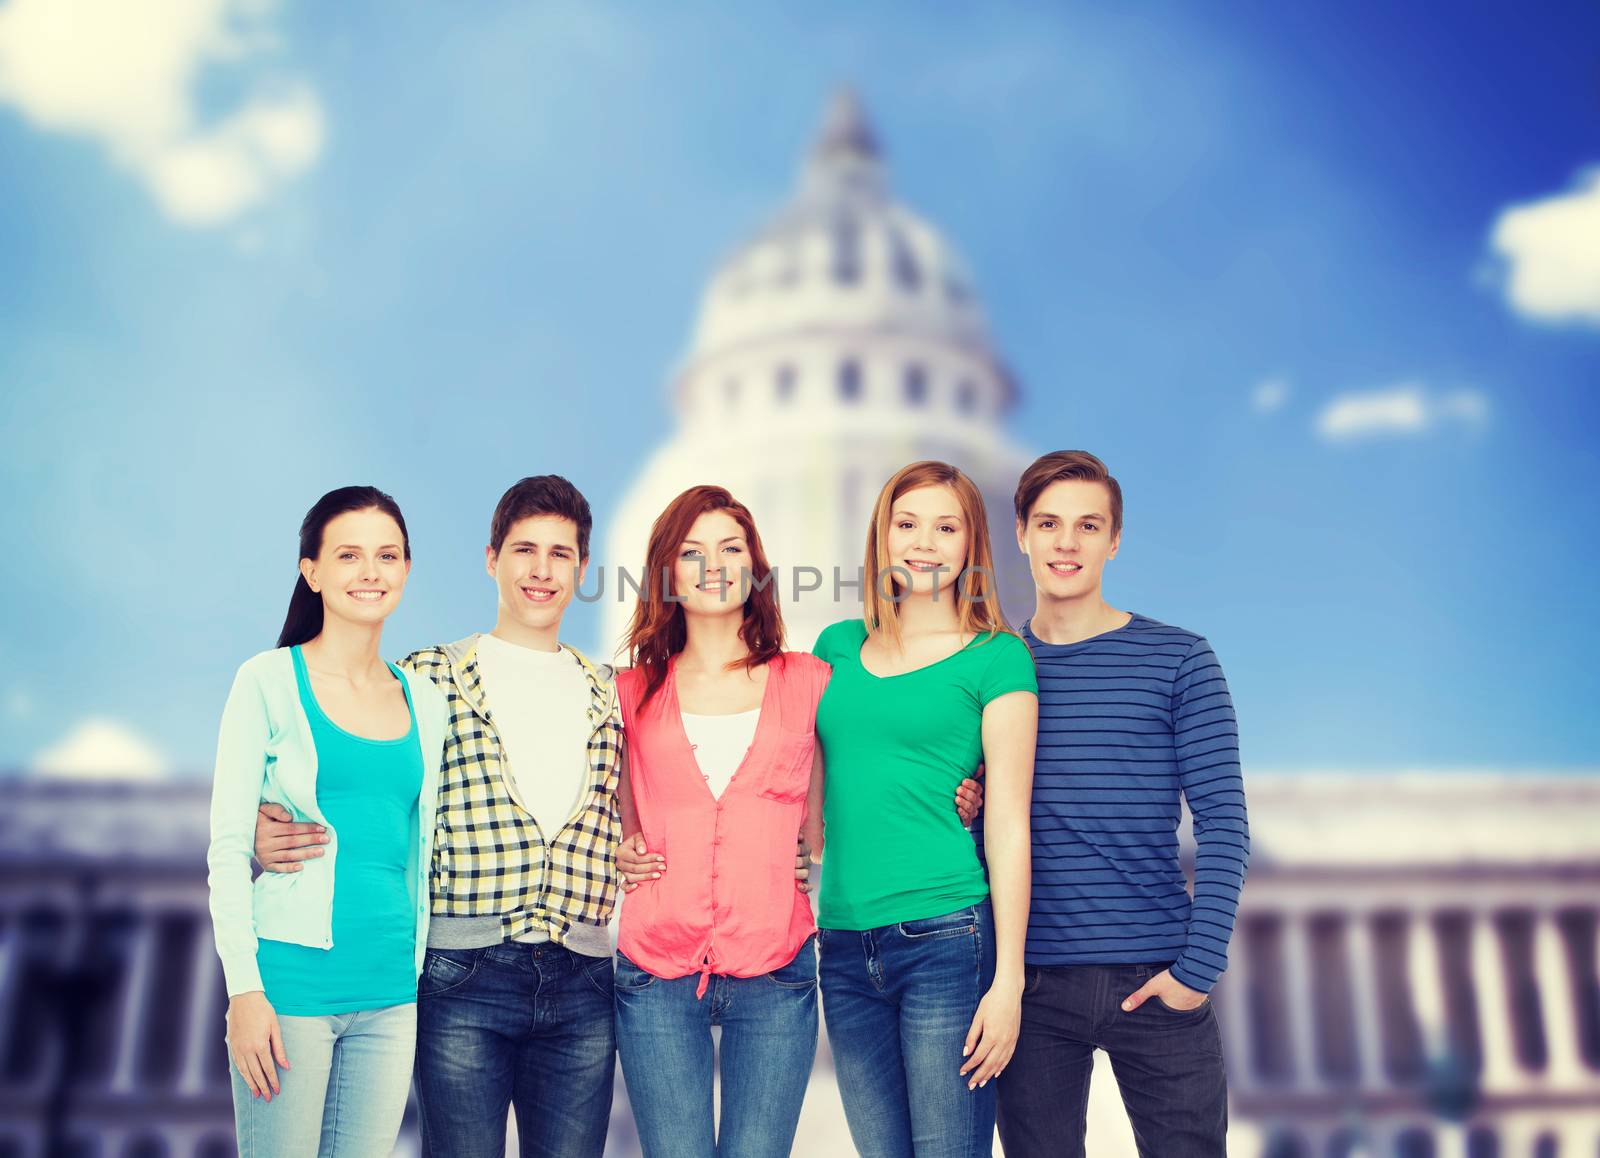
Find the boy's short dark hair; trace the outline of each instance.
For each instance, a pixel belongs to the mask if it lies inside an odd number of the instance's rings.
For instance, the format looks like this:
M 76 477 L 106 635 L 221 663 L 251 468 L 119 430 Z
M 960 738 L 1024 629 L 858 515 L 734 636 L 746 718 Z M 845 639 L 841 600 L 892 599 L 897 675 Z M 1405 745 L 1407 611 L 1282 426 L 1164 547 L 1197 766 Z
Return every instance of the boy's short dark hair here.
M 1041 456 L 1023 472 L 1014 496 L 1016 518 L 1019 523 L 1026 523 L 1033 507 L 1044 490 L 1057 481 L 1076 480 L 1099 482 L 1105 485 L 1109 493 L 1112 534 L 1118 534 L 1122 528 L 1123 500 L 1120 485 L 1099 458 L 1086 451 L 1055 451 Z
M 545 515 L 571 519 L 576 525 L 578 541 L 577 545 L 580 563 L 588 558 L 592 518 L 589 503 L 571 482 L 558 474 L 524 477 L 508 489 L 498 502 L 492 518 L 490 548 L 498 554 L 510 530 L 517 522 L 530 517 Z

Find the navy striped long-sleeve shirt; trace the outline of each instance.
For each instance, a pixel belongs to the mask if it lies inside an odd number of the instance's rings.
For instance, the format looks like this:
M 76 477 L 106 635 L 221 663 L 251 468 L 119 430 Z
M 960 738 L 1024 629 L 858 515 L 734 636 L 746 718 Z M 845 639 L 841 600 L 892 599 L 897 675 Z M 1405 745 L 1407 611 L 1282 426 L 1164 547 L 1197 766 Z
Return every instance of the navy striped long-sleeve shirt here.
M 1025 623 L 1021 634 L 1035 656 L 1039 688 L 1039 718 L 1032 805 L 1032 899 L 1025 960 L 1034 965 L 1170 963 L 1173 976 L 1192 989 L 1207 993 L 1223 971 L 1248 858 L 1249 840 L 1234 709 L 1220 665 L 1203 636 L 1135 614 L 1127 626 L 1067 646 L 1043 643 Z M 1180 867 L 1176 832 L 1181 815 L 1180 792 L 1193 814 L 1196 856 L 1193 899 Z

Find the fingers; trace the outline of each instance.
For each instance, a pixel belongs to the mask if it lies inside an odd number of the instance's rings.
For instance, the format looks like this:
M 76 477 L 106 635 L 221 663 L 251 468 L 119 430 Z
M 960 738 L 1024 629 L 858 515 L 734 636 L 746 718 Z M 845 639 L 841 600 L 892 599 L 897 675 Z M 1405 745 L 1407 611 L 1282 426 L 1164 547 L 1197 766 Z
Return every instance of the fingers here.
M 269 1030 L 269 1043 L 272 1055 L 275 1059 L 279 1067 L 286 1069 L 290 1068 L 285 1045 L 279 1024 L 275 1018 Z
M 256 1057 L 257 1063 L 264 1079 L 264 1087 L 271 1090 L 266 1096 L 270 1102 L 271 1096 L 279 1094 L 281 1090 L 269 1043 L 263 1043 Z
M 969 1089 L 981 1088 L 1000 1073 L 1008 1063 L 1014 1051 L 1015 1039 L 991 1043 L 987 1039 L 980 1045 L 974 1057 L 979 1063 L 969 1082 Z
M 252 1097 L 260 1097 L 260 1086 L 258 1076 L 254 1073 L 247 1057 L 238 1050 L 230 1047 L 230 1051 L 235 1068 L 241 1078 L 250 1090 Z
M 993 1048 L 985 1035 L 979 1039 L 960 1071 L 962 1076 L 969 1076 L 969 1089 L 977 1088 L 984 1067 L 988 1061 Z
M 962 1053 L 964 1058 L 970 1058 L 981 1037 L 984 1022 L 981 1009 L 973 1019 L 965 1039 Z M 960 1073 L 965 1074 L 975 1062 L 970 1061 L 962 1067 Z
M 809 861 L 811 854 L 811 849 L 809 843 L 803 830 L 797 835 L 797 859 Z
M 1154 994 L 1155 978 L 1147 982 L 1123 1001 L 1121 1008 L 1126 1012 L 1132 1012 L 1138 1008 Z
M 323 843 L 327 842 L 326 829 L 322 826 L 311 822 L 280 823 L 274 822 L 268 831 L 272 834 L 263 838 L 282 840 L 289 843 L 302 844 L 307 842 L 302 839 L 293 839 L 307 837 L 320 837 Z
M 658 879 L 667 866 L 663 855 L 648 853 L 646 840 L 641 832 L 625 839 L 618 847 L 618 868 L 623 873 L 625 891 L 630 892 L 642 881 Z
M 293 816 L 283 805 L 275 803 L 262 803 L 258 809 L 260 815 L 270 820 L 282 822 L 292 821 Z
M 261 1058 L 253 1048 L 235 1052 L 236 1065 L 255 1097 L 265 1098 L 268 1102 L 276 1091 L 274 1082 L 269 1083 Z
M 289 816 L 279 805 L 262 805 L 256 828 L 255 857 L 265 870 L 280 873 L 297 872 L 301 870 L 300 861 L 322 857 L 326 852 L 321 846 L 330 843 L 331 838 L 322 826 L 311 823 L 280 823 L 275 819 L 269 819 L 269 810 L 275 809 Z
M 975 818 L 979 810 L 980 799 L 974 794 L 958 788 L 955 797 L 955 805 L 963 824 L 970 824 Z
M 319 847 L 278 850 L 276 851 L 257 851 L 257 859 L 265 870 L 277 873 L 292 873 L 301 871 L 304 866 L 299 862 L 322 857 L 326 851 Z

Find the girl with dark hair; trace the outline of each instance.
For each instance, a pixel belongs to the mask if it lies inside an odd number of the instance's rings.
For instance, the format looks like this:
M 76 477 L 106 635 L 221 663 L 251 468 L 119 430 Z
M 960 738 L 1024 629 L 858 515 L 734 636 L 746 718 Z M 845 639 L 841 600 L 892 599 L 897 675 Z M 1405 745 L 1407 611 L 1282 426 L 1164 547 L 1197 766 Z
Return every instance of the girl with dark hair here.
M 291 1155 L 382 1156 L 392 1151 L 404 1110 L 414 1056 L 416 981 L 425 949 L 435 800 L 446 722 L 445 700 L 428 679 L 402 671 L 379 658 L 383 624 L 400 600 L 411 564 L 404 519 L 393 499 L 373 487 L 345 487 L 323 495 L 301 523 L 299 575 L 277 649 L 259 654 L 240 667 L 224 710 L 215 769 L 208 862 L 213 926 L 229 995 L 227 1027 L 239 1152 L 243 1158 Z M 252 883 L 250 863 L 258 804 L 279 803 L 298 821 L 321 824 L 327 832 L 327 853 L 295 874 L 264 873 Z

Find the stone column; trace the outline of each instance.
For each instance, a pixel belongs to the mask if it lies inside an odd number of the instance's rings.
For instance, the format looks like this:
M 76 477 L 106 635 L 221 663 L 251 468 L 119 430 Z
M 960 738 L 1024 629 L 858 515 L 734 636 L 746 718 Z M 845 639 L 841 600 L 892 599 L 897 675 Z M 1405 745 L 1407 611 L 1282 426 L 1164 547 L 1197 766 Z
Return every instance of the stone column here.
M 1587 1083 L 1578 1037 L 1578 1018 L 1573 996 L 1573 972 L 1570 959 L 1554 911 L 1535 912 L 1533 930 L 1533 961 L 1548 1057 L 1545 1081 L 1561 1090 L 1576 1089 Z
M 1245 922 L 1236 925 L 1229 950 L 1227 970 L 1221 980 L 1220 1011 L 1229 1089 L 1234 1094 L 1256 1086 L 1249 986 L 1249 963 L 1245 940 Z
M 1447 1017 L 1443 978 L 1436 930 L 1432 912 L 1424 911 L 1411 914 L 1406 926 L 1407 936 L 1406 956 L 1410 995 L 1421 1035 L 1425 1056 L 1434 1060 L 1444 1053 L 1447 1043 Z
M 1302 1090 L 1316 1089 L 1324 1083 L 1317 1062 L 1314 1010 L 1315 1004 L 1310 946 L 1309 914 L 1283 912 L 1280 925 L 1283 944 L 1284 974 L 1288 1024 L 1291 1036 L 1291 1054 L 1296 1088 Z
M 113 1092 L 123 1094 L 132 1092 L 139 1083 L 137 1060 L 141 1017 L 145 1011 L 145 997 L 154 963 L 157 924 L 160 913 L 148 910 L 141 913 L 134 933 L 128 964 L 113 1016 L 117 1027 L 113 1045 L 115 1060 L 111 1074 L 110 1087 Z
M 1522 1086 L 1525 1074 L 1517 1057 L 1501 939 L 1491 911 L 1473 913 L 1471 921 L 1471 963 L 1479 1027 L 1479 1038 L 1483 1061 L 1481 1080 L 1484 1093 L 1491 1094 Z M 1506 1150 L 1508 1156 L 1516 1151 Z
M 1358 1063 L 1358 1087 L 1365 1089 L 1386 1087 L 1381 1019 L 1377 981 L 1378 962 L 1371 933 L 1371 914 L 1356 908 L 1348 916 L 1345 927 L 1346 958 L 1351 985 Z
M 220 964 L 215 952 L 213 940 L 202 924 L 195 939 L 192 968 L 194 981 L 186 1006 L 182 1042 L 183 1053 L 178 1075 L 178 1092 L 192 1096 L 204 1090 L 208 1077 L 219 1078 L 223 1075 L 208 1075 L 204 1070 L 211 1043 L 226 1032 L 223 1021 L 213 1016 L 218 993 L 221 988 Z

